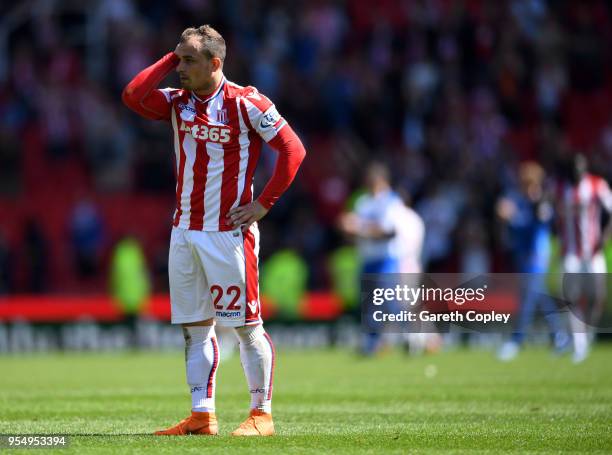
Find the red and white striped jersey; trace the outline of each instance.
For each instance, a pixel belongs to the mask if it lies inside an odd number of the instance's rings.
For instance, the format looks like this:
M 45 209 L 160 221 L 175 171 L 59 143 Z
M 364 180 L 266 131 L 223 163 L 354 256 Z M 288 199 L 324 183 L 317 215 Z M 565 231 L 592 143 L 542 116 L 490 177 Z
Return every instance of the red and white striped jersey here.
M 253 199 L 253 176 L 263 142 L 267 142 L 278 154 L 274 172 L 256 201 L 268 211 L 291 184 L 306 154 L 305 148 L 293 130 L 279 114 L 273 104 L 253 87 L 243 87 L 228 81 L 223 76 L 216 90 L 204 99 L 185 89 L 157 89 L 158 84 L 177 66 L 180 60 L 176 53 L 170 52 L 135 76 L 122 91 L 122 99 L 125 105 L 144 118 L 171 122 L 173 126 L 177 184 L 176 189 L 177 207 L 174 218 L 174 225 L 185 229 L 211 231 L 233 230 L 226 218 L 228 211 L 236 206 L 250 203 Z
M 575 185 L 566 182 L 560 184 L 558 188 L 558 205 L 562 252 L 563 256 L 574 255 L 581 259 L 588 260 L 601 250 L 602 246 L 601 211 L 602 207 L 612 214 L 612 193 L 607 183 L 603 178 L 591 174 L 587 174 Z
M 170 88 L 160 89 L 170 107 L 170 117 L 174 134 L 174 146 L 176 161 L 176 197 L 177 205 L 173 224 L 184 229 L 211 231 L 224 231 L 234 229 L 226 218 L 229 209 L 253 201 L 253 176 L 263 142 L 272 140 L 286 124 L 271 101 L 252 87 L 242 87 L 223 78 L 219 86 L 212 95 L 205 99 L 200 98 L 190 91 Z

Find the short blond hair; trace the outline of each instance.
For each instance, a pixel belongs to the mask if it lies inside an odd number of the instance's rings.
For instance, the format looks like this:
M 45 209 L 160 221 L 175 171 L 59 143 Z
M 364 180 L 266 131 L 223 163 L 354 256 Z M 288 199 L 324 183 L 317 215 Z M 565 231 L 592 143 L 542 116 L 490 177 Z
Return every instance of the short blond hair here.
M 201 47 L 201 52 L 210 59 L 214 57 L 220 58 L 222 62 L 225 60 L 226 52 L 226 46 L 225 41 L 219 32 L 209 25 L 207 24 L 197 27 L 190 27 L 184 30 L 181 35 L 180 42 L 184 43 L 192 37 L 196 37 L 200 43 Z

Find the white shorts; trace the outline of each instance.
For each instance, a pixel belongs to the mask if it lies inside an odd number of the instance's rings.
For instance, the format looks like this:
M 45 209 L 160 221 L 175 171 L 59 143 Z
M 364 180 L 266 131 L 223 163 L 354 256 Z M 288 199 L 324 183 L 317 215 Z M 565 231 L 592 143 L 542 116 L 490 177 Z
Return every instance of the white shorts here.
M 573 304 L 577 304 L 584 298 L 591 302 L 602 302 L 605 300 L 607 283 L 606 264 L 605 258 L 601 252 L 597 252 L 591 259 L 584 259 L 572 254 L 566 255 L 563 259 L 563 270 L 565 274 L 563 280 L 563 286 L 565 295 Z
M 171 235 L 169 258 L 169 276 L 171 307 L 171 320 L 173 324 L 197 322 L 212 318 L 221 326 L 236 327 L 261 323 L 261 309 L 259 297 L 258 279 L 259 232 L 255 222 L 244 235 L 240 229 L 221 232 L 204 232 L 173 227 Z
M 583 259 L 573 254 L 566 255 L 563 259 L 563 269 L 564 273 L 606 273 L 606 262 L 603 253 L 599 252 L 593 255 L 591 259 Z

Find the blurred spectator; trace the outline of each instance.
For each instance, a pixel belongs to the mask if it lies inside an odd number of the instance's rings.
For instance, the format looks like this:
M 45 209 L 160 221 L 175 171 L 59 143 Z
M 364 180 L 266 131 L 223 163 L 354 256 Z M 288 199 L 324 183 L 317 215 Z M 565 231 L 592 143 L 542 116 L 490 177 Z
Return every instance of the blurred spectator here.
M 397 236 L 398 234 L 399 262 L 399 273 L 410 273 L 414 274 L 422 272 L 422 253 L 425 235 L 426 235 L 424 222 L 417 212 L 406 204 L 403 208 L 402 220 L 398 225 Z
M 559 62 L 543 60 L 536 73 L 537 79 L 535 83 L 537 92 L 538 106 L 541 113 L 545 119 L 556 120 L 558 115 L 564 93 L 567 86 L 567 76 L 564 68 Z
M 48 247 L 46 238 L 40 225 L 37 220 L 33 218 L 29 218 L 26 222 L 24 228 L 24 236 L 23 240 L 27 279 L 26 292 L 33 293 L 41 293 L 47 291 L 48 269 Z
M 416 210 L 422 218 L 426 227 L 426 234 L 423 249 L 423 266 L 426 271 L 433 272 L 438 272 L 448 271 L 445 264 L 452 251 L 452 234 L 457 224 L 460 211 L 463 204 L 462 187 L 457 187 L 454 192 L 447 186 L 445 187 L 442 183 L 432 182 L 430 189 L 416 206 Z
M 70 235 L 72 248 L 74 256 L 74 262 L 79 278 L 89 278 L 96 275 L 99 272 L 101 263 L 105 238 L 104 228 L 101 216 L 95 205 L 89 200 L 83 199 L 76 204 L 71 215 L 70 224 Z
M 503 361 L 509 361 L 516 357 L 525 340 L 529 328 L 536 316 L 536 309 L 540 309 L 549 327 L 555 350 L 559 352 L 567 346 L 570 338 L 563 329 L 559 310 L 549 294 L 546 283 L 547 274 L 549 270 L 551 253 L 551 227 L 553 215 L 553 209 L 550 199 L 546 194 L 544 170 L 536 162 L 524 162 L 519 167 L 519 188 L 512 188 L 497 202 L 496 213 L 508 230 L 508 244 L 515 273 L 520 273 L 520 298 L 517 319 L 511 339 L 502 345 L 498 353 L 498 358 Z
M 571 2 L 570 6 L 573 10 L 573 14 L 570 18 L 569 25 L 568 55 L 572 86 L 580 92 L 591 92 L 602 87 L 605 80 L 605 50 L 607 41 L 602 39 L 602 35 L 609 37 L 610 28 L 609 6 L 605 7 L 601 2 L 595 1 L 591 2 Z
M 0 295 L 10 293 L 13 289 L 13 279 L 14 259 L 10 250 L 10 246 L 6 238 L 0 230 Z
M 382 163 L 373 162 L 368 165 L 365 171 L 364 180 L 367 192 L 359 197 L 352 212 L 343 213 L 338 219 L 338 226 L 341 231 L 355 240 L 361 261 L 361 274 L 371 276 L 373 280 L 382 280 L 382 276 L 389 274 L 396 274 L 400 272 L 400 262 L 408 252 L 400 247 L 401 235 L 404 231 L 404 225 L 409 215 L 403 201 L 391 188 L 390 173 L 388 168 Z M 373 355 L 382 347 L 381 336 L 376 327 L 369 327 L 372 333 L 366 333 L 362 342 L 361 350 L 364 355 Z M 368 317 L 367 321 L 373 325 L 373 319 Z
M 111 277 L 110 286 L 111 294 L 122 310 L 124 314 L 132 318 L 136 317 L 146 303 L 151 291 L 151 282 L 145 256 L 141 246 L 135 238 L 128 236 L 119 241 L 115 247 L 112 255 L 111 264 Z
M 16 138 L 12 135 L 9 129 L 3 127 L 0 121 L 0 154 L 0 194 L 10 195 L 17 193 L 21 186 L 20 175 L 21 174 L 20 167 L 21 161 L 19 144 L 16 142 Z M 7 116 L 12 114 L 7 112 Z M 0 116 L 3 114 L 0 111 Z M 11 128 L 15 127 L 13 124 Z
M 269 257 L 262 268 L 261 275 L 261 292 L 269 299 L 269 303 L 278 310 L 278 315 L 288 319 L 296 319 L 298 314 L 298 310 L 306 291 L 306 286 L 308 279 L 308 269 L 303 259 L 295 251 L 289 250 L 279 250 Z
M 466 279 L 485 274 L 491 272 L 491 261 L 489 245 L 487 233 L 484 229 L 483 218 L 475 218 L 473 214 L 465 214 L 466 221 L 462 224 L 458 233 L 458 239 L 460 259 L 460 272 L 464 274 Z
M 495 227 L 494 203 L 511 171 L 508 164 L 518 159 L 533 159 L 552 169 L 556 152 L 564 143 L 581 149 L 605 178 L 612 178 L 609 163 L 612 156 L 609 97 L 612 92 L 612 54 L 608 51 L 612 28 L 611 4 L 603 0 L 500 0 L 379 2 L 322 0 L 314 2 L 266 2 L 259 0 L 152 2 L 113 0 L 101 2 L 44 2 L 40 9 L 7 5 L 7 17 L 19 7 L 23 12 L 17 20 L 0 23 L 0 36 L 6 37 L 0 62 L 0 213 L 12 213 L 20 225 L 25 217 L 18 208 L 29 205 L 35 209 L 53 203 L 55 210 L 39 214 L 40 229 L 55 243 L 58 219 L 71 211 L 70 203 L 80 191 L 106 191 L 110 199 L 92 219 L 106 218 L 110 227 L 132 223 L 130 211 L 153 199 L 161 217 L 173 208 L 161 190 L 173 185 L 173 146 L 167 139 L 167 125 L 144 122 L 125 113 L 119 99 L 119 89 L 146 64 L 174 48 L 181 29 L 199 22 L 213 22 L 228 39 L 227 74 L 237 82 L 251 81 L 274 100 L 312 150 L 299 177 L 300 200 L 313 201 L 305 215 L 298 200 L 275 208 L 266 219 L 268 236 L 262 240 L 262 258 L 272 249 L 288 246 L 308 258 L 310 289 L 329 286 L 323 265 L 341 243 L 331 224 L 360 183 L 356 177 L 373 157 L 392 163 L 393 180 L 409 193 L 425 224 L 424 265 L 427 270 L 458 271 L 476 250 L 458 251 L 457 237 L 476 240 Z M 49 258 L 60 268 L 52 276 L 61 290 L 76 283 L 71 275 L 95 275 L 101 255 L 108 254 L 95 228 L 85 235 L 89 240 L 70 241 L 82 251 L 75 271 L 63 271 L 61 258 Z M 501 265 L 495 238 L 480 245 L 480 257 Z M 469 205 L 471 225 L 460 227 L 467 196 L 475 192 L 483 196 Z M 154 234 L 153 251 L 164 250 L 161 234 Z M 13 222 L 1 218 L 2 227 L 12 233 Z M 134 226 L 139 235 L 148 234 L 146 225 Z M 173 86 L 178 82 L 171 76 L 162 85 Z M 295 235 L 303 224 L 310 235 Z M 260 174 L 256 180 L 256 186 L 268 176 Z
M 80 115 L 83 120 L 85 131 L 85 143 L 88 163 L 94 176 L 95 188 L 100 191 L 109 190 L 129 190 L 131 185 L 131 170 L 132 160 L 131 151 L 133 134 L 121 125 L 120 109 L 106 93 L 91 85 L 91 87 L 83 87 L 80 97 L 83 103 L 78 106 L 82 109 Z
M 356 313 L 355 309 L 359 306 L 359 292 L 360 260 L 356 248 L 351 246 L 344 246 L 339 248 L 330 255 L 329 261 L 329 265 L 332 282 L 332 289 L 335 294 L 340 297 L 345 310 Z

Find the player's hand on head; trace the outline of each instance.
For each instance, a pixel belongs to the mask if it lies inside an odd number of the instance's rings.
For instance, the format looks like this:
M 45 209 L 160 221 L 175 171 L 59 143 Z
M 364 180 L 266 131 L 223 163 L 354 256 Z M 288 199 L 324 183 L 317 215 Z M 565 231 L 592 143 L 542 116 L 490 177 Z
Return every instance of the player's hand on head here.
M 246 232 L 253 223 L 260 220 L 262 218 L 268 213 L 268 209 L 264 208 L 257 200 L 252 202 L 232 209 L 228 212 L 228 218 L 235 229 L 236 228 L 242 225 L 242 232 Z

